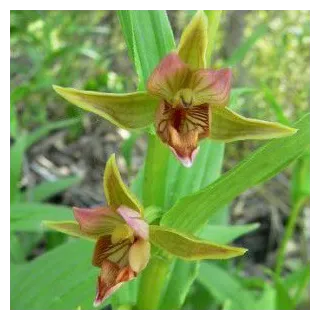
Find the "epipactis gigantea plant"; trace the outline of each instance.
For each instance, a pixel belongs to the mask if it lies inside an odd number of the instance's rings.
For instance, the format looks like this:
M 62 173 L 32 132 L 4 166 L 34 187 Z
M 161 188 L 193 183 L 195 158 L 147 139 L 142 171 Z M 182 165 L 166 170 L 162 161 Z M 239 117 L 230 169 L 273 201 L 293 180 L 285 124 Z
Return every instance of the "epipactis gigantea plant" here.
M 44 221 L 45 226 L 69 235 L 95 241 L 95 247 L 92 259 L 92 264 L 100 269 L 100 274 L 97 281 L 97 291 L 94 306 L 99 305 L 122 285 L 136 277 L 148 264 L 150 257 L 150 243 L 158 247 L 165 257 L 175 256 L 187 260 L 216 259 L 226 259 L 245 254 L 246 250 L 242 248 L 220 245 L 196 238 L 191 235 L 182 234 L 172 229 L 156 225 L 149 225 L 146 220 L 148 211 L 144 209 L 122 180 L 113 155 L 107 162 L 104 174 L 104 190 L 108 205 L 95 208 L 74 208 L 75 221 Z
M 165 56 L 150 76 L 147 83 L 147 91 L 124 94 L 101 93 L 54 86 L 55 91 L 70 102 L 81 108 L 99 115 L 118 126 L 129 130 L 146 128 L 154 124 L 158 135 L 162 141 L 170 147 L 176 157 L 186 168 L 191 166 L 199 149 L 198 141 L 205 138 L 209 138 L 216 141 L 227 142 L 249 139 L 267 139 L 283 137 L 294 134 L 296 130 L 281 124 L 246 118 L 226 108 L 228 104 L 231 87 L 232 74 L 231 69 L 227 68 L 218 70 L 208 69 L 206 65 L 206 52 L 208 44 L 208 23 L 206 15 L 200 10 L 194 17 L 183 33 L 177 50 Z

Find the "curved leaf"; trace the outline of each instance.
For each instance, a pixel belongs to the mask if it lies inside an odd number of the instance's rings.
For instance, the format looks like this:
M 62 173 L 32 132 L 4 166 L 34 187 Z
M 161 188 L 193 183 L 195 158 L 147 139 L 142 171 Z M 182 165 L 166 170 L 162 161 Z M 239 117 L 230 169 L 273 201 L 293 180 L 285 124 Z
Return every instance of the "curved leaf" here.
M 292 161 L 300 156 L 309 148 L 310 140 L 310 119 L 308 114 L 294 125 L 300 130 L 294 135 L 286 138 L 271 141 L 254 152 L 232 169 L 217 180 L 201 190 L 193 194 L 187 196 L 181 199 L 167 212 L 162 217 L 161 224 L 186 232 L 194 232 L 202 227 L 217 210 L 229 202 L 245 190 L 272 177 L 282 170 Z
M 10 213 L 10 226 L 11 230 L 18 231 L 40 231 L 44 228 L 41 224 L 43 219 L 48 219 L 65 220 L 69 219 L 73 217 L 72 209 L 68 207 L 64 206 L 53 205 L 40 203 L 27 203 L 17 203 L 11 204 Z

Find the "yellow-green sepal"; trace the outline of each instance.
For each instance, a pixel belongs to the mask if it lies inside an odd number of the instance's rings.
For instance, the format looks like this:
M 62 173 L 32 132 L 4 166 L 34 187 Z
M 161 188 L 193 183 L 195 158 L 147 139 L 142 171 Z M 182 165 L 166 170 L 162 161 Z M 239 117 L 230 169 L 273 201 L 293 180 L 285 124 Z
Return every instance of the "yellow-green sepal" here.
M 222 12 L 222 10 L 205 10 L 204 13 L 206 14 L 208 21 L 208 43 L 206 53 L 206 62 L 208 66 L 209 68 L 211 64 L 211 57 L 213 53 L 216 48 L 217 31 L 220 23 Z
M 226 142 L 230 142 L 240 140 L 254 139 L 259 140 L 278 138 L 293 135 L 298 130 L 278 123 L 248 118 L 246 118 L 226 108 L 212 108 L 212 119 L 210 136 L 213 140 Z
M 175 230 L 163 226 L 149 225 L 149 239 L 152 244 L 162 249 L 168 253 L 182 259 L 187 260 L 218 259 L 227 259 L 243 255 L 247 250 L 243 248 L 234 247 L 223 245 L 221 245 L 207 241 L 202 240 L 193 236 L 180 233 Z
M 94 241 L 97 240 L 98 236 L 90 235 L 83 233 L 80 229 L 80 228 L 79 224 L 75 221 L 42 221 L 42 224 L 46 227 L 53 230 L 66 234 L 70 236 L 82 238 L 88 240 Z
M 119 171 L 116 164 L 115 156 L 113 153 L 107 162 L 104 173 L 104 177 L 103 182 L 104 186 L 104 190 L 109 206 L 110 206 L 116 209 L 121 206 L 125 206 L 135 211 L 140 213 L 142 216 L 143 212 L 143 209 L 141 205 L 134 195 L 124 183 L 121 178 Z
M 117 94 L 78 90 L 71 88 L 65 88 L 54 85 L 53 88 L 57 93 L 71 103 L 85 110 L 96 114 L 106 119 L 117 126 L 126 129 L 140 129 L 145 128 L 154 122 L 155 112 L 160 101 L 146 92 L 137 92 L 125 94 Z
M 207 17 L 204 12 L 200 10 L 194 16 L 191 21 L 187 26 L 182 34 L 178 48 L 178 53 L 181 59 L 186 63 L 193 69 L 198 69 L 206 67 L 206 53 L 208 41 L 208 21 Z

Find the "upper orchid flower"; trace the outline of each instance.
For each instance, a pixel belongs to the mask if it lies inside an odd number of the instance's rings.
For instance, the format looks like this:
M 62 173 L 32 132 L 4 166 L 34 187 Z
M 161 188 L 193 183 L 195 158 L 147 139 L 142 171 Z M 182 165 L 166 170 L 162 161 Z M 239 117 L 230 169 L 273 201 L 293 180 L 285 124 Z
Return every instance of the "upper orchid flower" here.
M 143 219 L 141 206 L 123 183 L 115 163 L 115 158 L 113 155 L 107 163 L 104 178 L 104 187 L 109 206 L 88 209 L 84 208 L 74 208 L 74 214 L 76 221 L 58 222 L 46 222 L 47 226 L 71 235 L 92 239 L 96 241 L 95 249 L 92 260 L 92 264 L 101 269 L 97 284 L 97 294 L 94 303 L 95 307 L 100 304 L 124 283 L 132 279 L 145 268 L 149 260 L 150 253 L 149 232 L 149 226 Z
M 190 167 L 199 149 L 198 141 L 207 137 L 217 141 L 226 142 L 249 139 L 268 139 L 281 137 L 293 134 L 296 130 L 280 124 L 258 120 L 245 118 L 226 108 L 229 100 L 232 74 L 230 69 L 211 70 L 206 68 L 206 53 L 208 41 L 208 24 L 206 15 L 200 10 L 194 17 L 183 33 L 177 51 L 168 54 L 155 68 L 147 82 L 147 91 L 124 94 L 116 94 L 92 92 L 54 86 L 55 91 L 72 103 L 86 110 L 102 116 L 116 125 L 130 130 L 144 128 L 154 124 L 158 135 L 164 143 L 168 145 L 183 165 Z
M 199 149 L 197 141 L 210 136 L 213 108 L 218 108 L 225 107 L 229 99 L 231 79 L 231 69 L 225 69 L 217 70 L 201 69 L 193 70 L 185 63 L 181 59 L 177 53 L 171 53 L 163 59 L 153 72 L 148 81 L 148 91 L 161 99 L 156 115 L 156 129 L 159 136 L 164 143 L 168 144 L 173 152 L 180 161 L 187 167 L 191 166 L 196 154 Z

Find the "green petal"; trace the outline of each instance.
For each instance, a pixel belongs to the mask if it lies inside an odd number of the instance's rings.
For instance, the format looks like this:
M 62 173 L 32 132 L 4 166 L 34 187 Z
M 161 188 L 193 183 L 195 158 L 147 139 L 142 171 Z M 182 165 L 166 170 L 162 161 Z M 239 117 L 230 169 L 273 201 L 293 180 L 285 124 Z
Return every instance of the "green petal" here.
M 181 37 L 178 49 L 178 53 L 181 58 L 184 62 L 188 64 L 194 69 L 205 68 L 206 66 L 206 52 L 208 41 L 208 23 L 207 18 L 203 11 L 198 11 L 194 16 L 191 21 L 185 29 Z
M 131 192 L 128 187 L 124 184 L 122 180 L 118 169 L 116 164 L 115 157 L 114 153 L 109 159 L 106 165 L 104 175 L 104 191 L 109 205 L 116 209 L 121 206 L 125 206 L 133 210 L 142 214 L 143 209 L 139 202 Z
M 85 239 L 93 240 L 93 241 L 97 239 L 99 237 L 86 234 L 81 231 L 78 223 L 74 221 L 43 221 L 42 223 L 47 227 L 56 231 L 58 231 L 64 233 L 68 235 Z
M 192 236 L 179 233 L 177 231 L 160 226 L 150 225 L 150 241 L 156 246 L 157 246 L 171 254 L 185 260 L 217 259 L 226 259 L 242 255 L 247 251 L 246 249 L 216 244 L 196 238 Z
M 53 87 L 56 92 L 71 103 L 87 111 L 92 112 L 106 119 L 119 127 L 127 129 L 136 129 L 145 128 L 154 122 L 155 112 L 159 102 L 157 98 L 151 96 L 146 92 L 139 92 L 124 94 L 117 94 L 78 90 L 71 88 L 65 88 L 53 85 Z
M 212 120 L 210 137 L 214 140 L 228 142 L 240 140 L 253 139 L 260 140 L 278 138 L 293 135 L 298 130 L 293 128 L 277 123 L 254 119 L 246 118 L 226 108 L 212 108 Z

